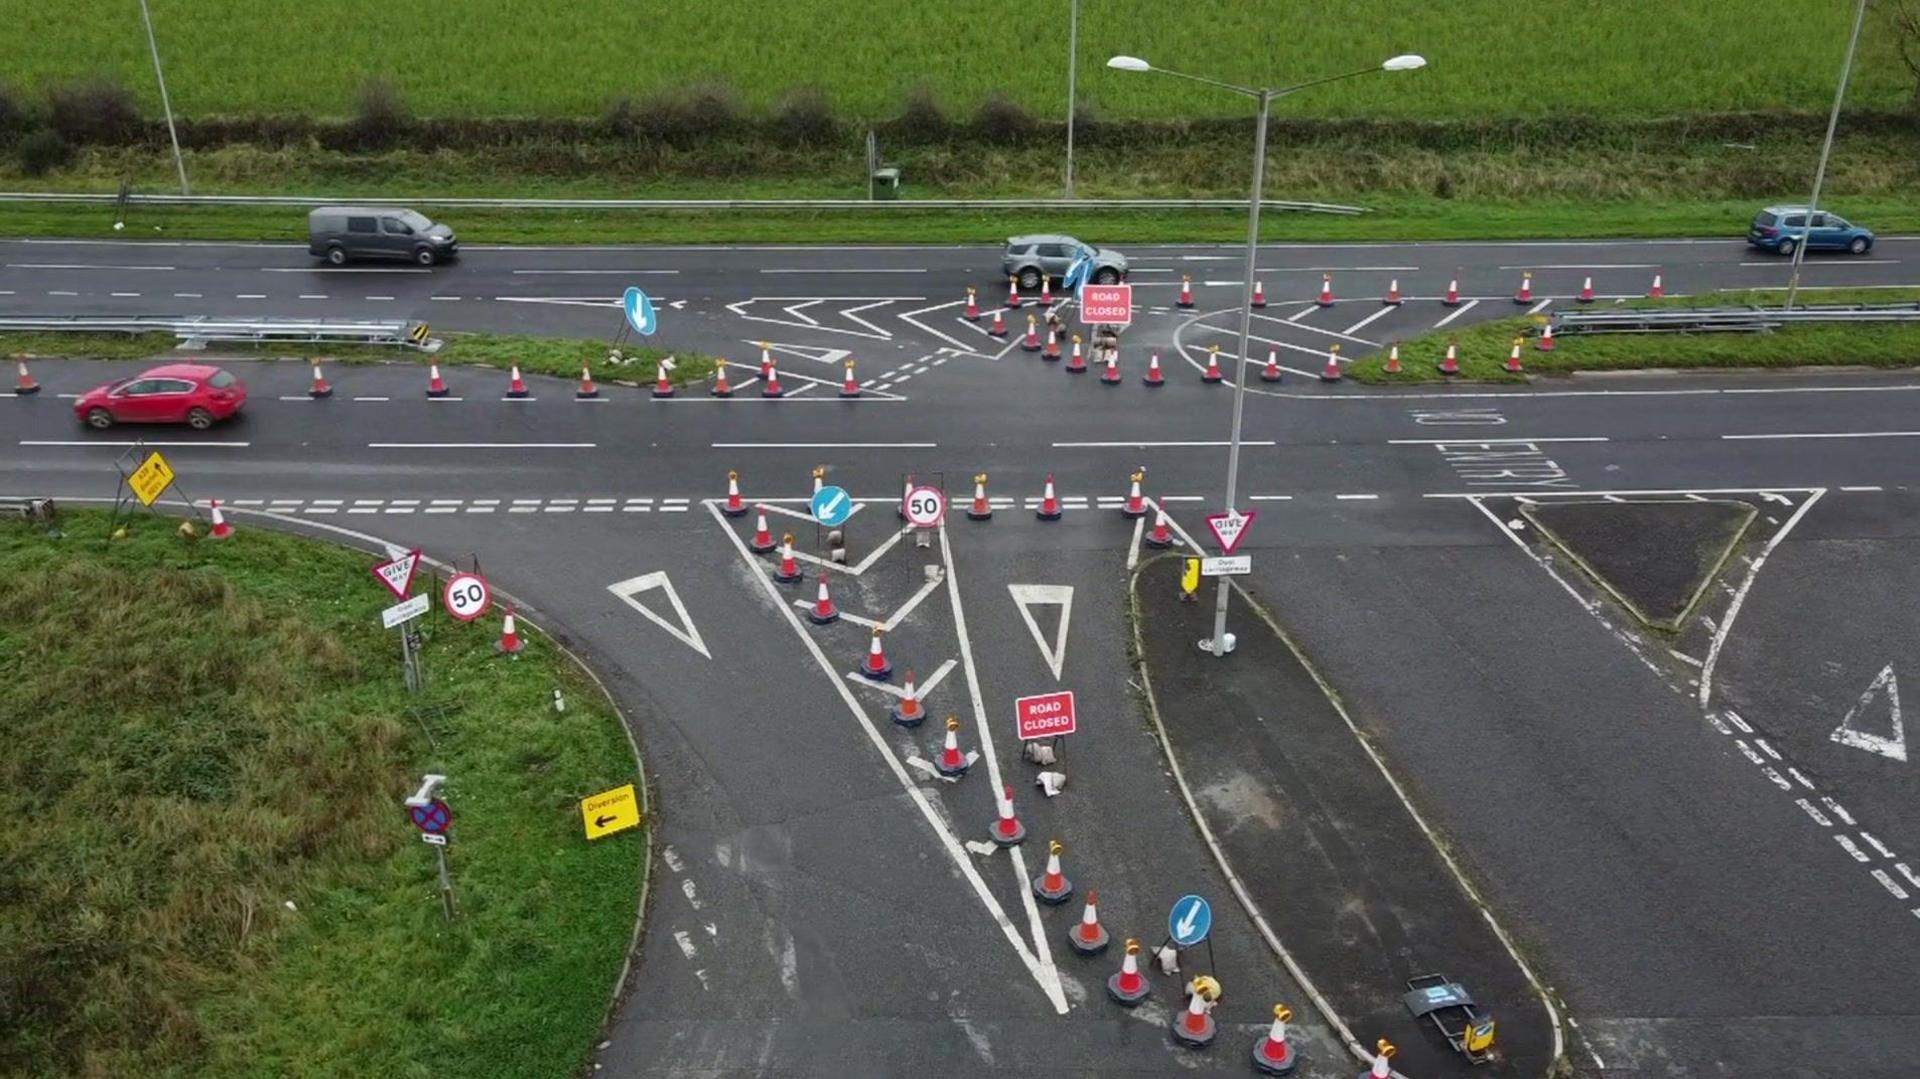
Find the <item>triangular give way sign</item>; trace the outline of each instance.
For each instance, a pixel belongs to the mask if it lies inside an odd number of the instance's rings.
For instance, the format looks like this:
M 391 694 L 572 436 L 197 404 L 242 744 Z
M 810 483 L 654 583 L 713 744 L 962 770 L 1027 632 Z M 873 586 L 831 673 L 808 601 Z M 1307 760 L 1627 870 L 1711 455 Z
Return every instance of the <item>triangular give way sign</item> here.
M 378 580 L 399 599 L 406 599 L 421 556 L 420 549 L 414 549 L 389 561 L 377 564 L 372 569 Z
M 1257 517 L 1257 511 L 1240 512 L 1235 509 L 1224 513 L 1205 516 L 1205 521 L 1225 556 L 1232 555 L 1246 532 Z

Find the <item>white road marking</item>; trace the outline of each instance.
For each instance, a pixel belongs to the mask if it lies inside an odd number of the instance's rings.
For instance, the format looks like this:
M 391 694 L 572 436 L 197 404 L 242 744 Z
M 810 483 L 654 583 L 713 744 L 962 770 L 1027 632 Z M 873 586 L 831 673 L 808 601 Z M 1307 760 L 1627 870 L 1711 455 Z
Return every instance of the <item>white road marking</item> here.
M 433 295 L 428 298 L 433 301 L 460 301 L 463 297 L 456 295 Z
M 1377 500 L 1380 496 L 1377 494 L 1358 493 L 1354 494 L 1336 494 L 1336 500 Z
M 607 590 L 673 637 L 711 661 L 712 656 L 695 624 L 665 571 L 654 571 L 607 586 Z M 638 595 L 657 589 L 663 593 L 672 609 L 679 624 L 675 625 L 663 616 L 654 612 L 639 601 Z
M 1283 501 L 1292 500 L 1294 496 L 1290 495 L 1253 495 L 1249 496 L 1252 501 Z M 1163 499 L 1163 501 L 1171 501 L 1171 499 Z
M 1891 859 L 1895 857 L 1895 853 L 1876 837 L 1862 829 L 1859 833 L 1861 838 L 1884 858 Z
M 20 440 L 18 445 L 44 447 L 103 447 L 162 446 L 172 448 L 245 448 L 251 445 L 250 441 L 227 441 L 221 442 L 205 441 L 161 440 L 152 439 L 115 441 L 86 439 L 82 440 Z
M 393 301 L 396 297 L 389 295 L 369 295 L 364 298 L 369 301 Z
M 1136 568 L 1138 564 L 1142 538 L 1146 519 L 1144 515 L 1136 519 L 1130 543 L 1127 564 L 1127 568 L 1130 572 Z
M 1543 298 L 1531 306 L 1528 311 L 1528 315 L 1538 314 L 1552 303 L 1552 298 Z
M 936 588 L 943 582 L 943 576 L 937 576 L 929 579 L 897 610 L 882 623 L 881 628 L 890 632 L 898 628 L 909 614 Z
M 351 399 L 357 402 L 387 402 L 391 398 L 384 396 L 356 396 Z
M 1817 432 L 1758 434 L 1724 434 L 1720 436 L 1723 440 L 1764 440 L 1819 439 L 1883 438 L 1920 437 L 1920 431 L 1880 431 L 1878 432 Z
M 1008 584 L 1008 590 L 1045 662 L 1058 683 L 1061 679 L 1065 658 L 1074 591 L 1073 586 L 1032 584 Z M 1052 645 L 1048 644 L 1032 610 L 1036 606 L 1058 606 L 1061 610 Z M 1136 537 L 1140 530 L 1137 523 Z
M 326 300 L 329 298 L 327 294 L 301 294 L 297 297 L 302 300 Z
M 80 294 L 76 291 L 66 290 L 49 290 L 47 294 L 51 296 L 76 297 Z
M 868 443 L 796 442 L 716 442 L 710 444 L 710 448 L 721 449 L 929 449 L 937 447 L 937 443 L 905 442 L 872 442 Z
M 202 294 L 195 292 L 177 292 L 173 294 L 174 298 L 188 298 L 197 299 L 202 298 Z
M 1395 307 L 1383 305 L 1378 310 L 1346 328 L 1343 333 L 1347 335 L 1353 335 L 1374 321 L 1392 312 Z
M 367 448 L 400 449 L 588 449 L 597 447 L 597 443 L 589 442 L 565 443 L 561 442 L 545 443 L 536 442 L 518 443 L 458 442 L 425 442 L 419 443 L 397 442 L 369 442 Z
M 928 273 L 927 268 L 900 267 L 902 268 L 764 268 L 757 271 L 762 274 L 855 274 L 888 275 L 907 273 Z
M 1858 862 L 1863 863 L 1870 862 L 1871 858 L 1854 843 L 1850 836 L 1838 834 L 1833 837 L 1843 849 Z
M 1388 445 L 1477 445 L 1605 442 L 1612 441 L 1608 436 L 1580 436 L 1574 437 L 1519 438 L 1389 439 Z
M 627 276 L 650 275 L 677 275 L 682 271 L 675 269 L 517 269 L 510 272 L 518 276 Z
M 349 274 L 423 274 L 433 272 L 424 268 L 382 268 L 350 267 L 346 268 L 322 267 L 264 267 L 255 272 Z
M 1889 876 L 1882 868 L 1870 869 L 1870 874 L 1884 886 L 1889 893 L 1899 900 L 1904 900 L 1908 899 L 1908 893 Z
M 1474 299 L 1466 302 L 1452 311 L 1433 325 L 1434 329 L 1443 328 L 1479 304 L 1480 300 Z
M 1594 263 L 1590 264 L 1548 264 L 1502 265 L 1497 268 L 1501 270 L 1594 270 L 1617 269 L 1652 269 L 1664 264 L 1638 263 Z
M 1897 259 L 1849 259 L 1843 262 L 1815 260 L 1803 261 L 1803 267 L 1819 266 L 1840 267 L 1878 265 L 1897 265 L 1901 261 Z M 1780 261 L 1744 261 L 1738 264 L 1743 267 L 1764 267 L 1777 268 L 1786 264 Z
M 142 294 L 138 292 L 117 292 L 110 292 L 110 296 L 114 298 L 139 298 Z
M 266 298 L 265 294 L 236 294 L 235 299 L 240 300 L 263 300 Z
M 1826 808 L 1845 824 L 1849 826 L 1855 826 L 1857 822 L 1846 809 L 1831 798 L 1823 796 L 1822 801 Z
M 1814 821 L 1822 827 L 1831 827 L 1832 823 L 1830 819 L 1818 809 L 1806 798 L 1798 798 L 1795 803 Z
M 1902 762 L 1908 759 L 1897 679 L 1893 667 L 1889 662 L 1878 674 L 1846 714 L 1841 724 L 1835 728 L 1830 737 L 1834 742 Z M 1866 720 L 1868 711 L 1884 691 L 1886 699 L 1886 734 L 1855 728 L 1856 720 Z
M 1223 440 L 1195 440 L 1191 441 L 1100 441 L 1078 442 L 1053 442 L 1051 448 L 1088 449 L 1119 448 L 1208 448 L 1229 446 L 1230 442 Z M 1272 447 L 1277 443 L 1270 440 L 1242 440 L 1241 446 Z
M 128 271 L 175 271 L 175 266 L 151 265 L 117 265 L 71 264 L 21 263 L 8 263 L 6 268 L 13 269 L 59 270 L 100 270 L 117 272 Z

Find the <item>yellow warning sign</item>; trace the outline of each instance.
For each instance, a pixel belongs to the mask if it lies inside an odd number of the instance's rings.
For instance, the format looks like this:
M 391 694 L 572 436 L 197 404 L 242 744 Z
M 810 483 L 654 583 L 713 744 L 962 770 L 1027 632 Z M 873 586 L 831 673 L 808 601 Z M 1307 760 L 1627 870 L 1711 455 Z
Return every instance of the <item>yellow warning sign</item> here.
M 591 840 L 639 826 L 641 819 L 634 784 L 626 785 L 582 799 L 580 805 L 586 837 Z
M 415 345 L 424 345 L 430 336 L 430 327 L 428 323 L 422 322 L 413 327 L 409 334 L 409 341 Z
M 129 487 L 143 505 L 150 507 L 174 481 L 176 475 L 160 453 L 154 451 L 128 478 Z
M 1197 558 L 1186 558 L 1181 584 L 1183 592 L 1190 594 L 1197 592 L 1201 577 L 1201 560 Z

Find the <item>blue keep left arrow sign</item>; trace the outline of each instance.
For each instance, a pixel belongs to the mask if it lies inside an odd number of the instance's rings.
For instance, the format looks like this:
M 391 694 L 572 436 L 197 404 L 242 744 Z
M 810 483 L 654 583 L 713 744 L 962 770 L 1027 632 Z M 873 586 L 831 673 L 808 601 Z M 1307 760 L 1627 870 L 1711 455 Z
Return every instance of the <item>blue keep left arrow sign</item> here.
M 657 328 L 657 318 L 652 300 L 639 287 L 629 286 L 625 291 L 622 298 L 622 308 L 629 323 L 635 332 L 643 336 L 651 336 Z

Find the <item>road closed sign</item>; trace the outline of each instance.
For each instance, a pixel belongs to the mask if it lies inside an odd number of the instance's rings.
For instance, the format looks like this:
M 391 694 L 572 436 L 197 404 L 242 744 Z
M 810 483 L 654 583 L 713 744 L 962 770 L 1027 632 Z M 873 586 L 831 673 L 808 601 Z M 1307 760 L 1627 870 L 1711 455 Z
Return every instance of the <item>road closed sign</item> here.
M 1018 737 L 1022 740 L 1046 738 L 1075 733 L 1076 727 L 1074 696 L 1070 690 L 1019 698 L 1015 700 Z
M 1130 324 L 1132 307 L 1131 286 L 1126 284 L 1104 285 L 1087 284 L 1080 289 L 1081 322 L 1088 324 L 1101 324 L 1125 326 Z

